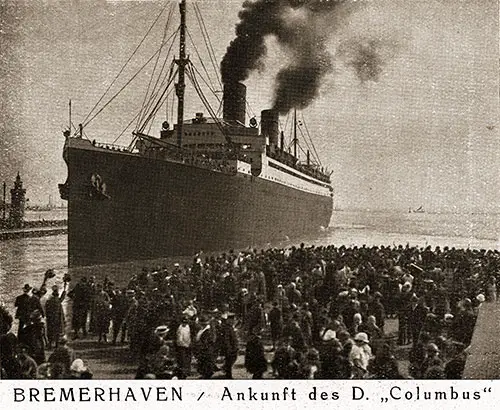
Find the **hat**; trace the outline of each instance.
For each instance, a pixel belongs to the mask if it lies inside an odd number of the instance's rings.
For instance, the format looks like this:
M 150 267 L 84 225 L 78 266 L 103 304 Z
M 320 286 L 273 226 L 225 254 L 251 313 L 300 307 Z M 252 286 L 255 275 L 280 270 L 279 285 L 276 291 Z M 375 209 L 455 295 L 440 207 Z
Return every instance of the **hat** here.
M 30 313 L 30 319 L 34 320 L 38 320 L 42 318 L 42 314 L 41 314 L 40 310 L 37 309 Z
M 174 267 L 180 267 L 180 264 L 178 263 L 174 263 Z
M 476 296 L 477 301 L 480 303 L 486 302 L 485 301 L 485 296 L 482 294 L 480 294 Z
M 45 273 L 45 278 L 47 278 L 47 279 L 55 277 L 56 275 L 53 269 L 48 269 Z
M 135 295 L 135 290 L 131 289 L 127 289 L 126 291 L 126 295 L 128 296 L 132 296 Z
M 322 334 L 321 338 L 322 340 L 322 341 L 326 342 L 331 340 L 335 340 L 336 338 L 336 333 L 334 330 L 328 329 Z
M 163 338 L 167 335 L 169 328 L 168 330 L 168 326 L 164 325 L 160 325 L 162 326 L 158 326 L 155 330 L 154 333 L 159 336 Z
M 432 352 L 439 352 L 439 350 L 438 346 L 434 343 L 429 343 L 426 348 L 427 351 Z
M 72 363 L 70 367 L 70 371 L 72 372 L 79 373 L 83 373 L 87 371 L 88 370 L 84 363 L 82 359 L 75 359 Z
M 33 288 L 28 284 L 25 284 L 23 288 L 23 291 L 27 293 L 28 292 Z
M 360 342 L 369 343 L 368 335 L 366 333 L 362 332 L 358 333 L 357 333 L 354 338 L 354 341 Z
M 444 316 L 445 321 L 446 320 L 450 320 L 454 318 L 454 315 L 450 313 L 446 313 Z
M 58 285 L 53 285 L 51 289 L 54 291 L 58 291 L 59 290 Z

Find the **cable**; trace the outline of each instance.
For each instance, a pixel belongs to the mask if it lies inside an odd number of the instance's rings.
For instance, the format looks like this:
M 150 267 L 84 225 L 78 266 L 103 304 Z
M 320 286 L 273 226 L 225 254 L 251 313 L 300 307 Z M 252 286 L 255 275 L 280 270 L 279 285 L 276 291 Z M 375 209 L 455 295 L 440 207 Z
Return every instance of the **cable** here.
M 166 9 L 168 2 L 166 2 L 164 7 L 163 7 L 158 15 L 151 25 L 142 39 L 138 45 L 137 45 L 132 54 L 127 60 L 118 73 L 107 88 L 104 93 L 84 119 L 82 123 L 84 124 L 88 124 L 87 121 L 90 116 L 100 103 L 109 91 L 124 70 L 128 64 L 137 52 L 153 28 L 156 24 L 165 9 Z
M 142 102 L 141 113 L 144 108 L 147 100 L 150 89 L 158 64 L 161 53 L 158 53 L 155 63 L 146 92 L 144 96 L 143 103 Z M 173 14 L 174 7 L 172 2 L 170 9 L 169 15 L 168 15 L 167 19 L 163 33 L 162 41 L 160 42 L 164 42 L 166 37 L 167 37 L 167 32 L 170 21 Z M 160 71 L 158 78 L 161 76 L 162 71 Z M 138 128 L 139 122 L 139 118 L 138 121 L 137 126 Z M 137 117 L 140 118 L 140 115 Z
M 112 144 L 115 144 L 123 135 L 130 126 L 136 119 L 139 116 L 140 112 L 140 110 L 134 117 L 122 131 L 118 136 L 113 142 Z
M 211 86 L 211 91 L 214 92 L 213 90 L 215 89 L 207 69 L 195 44 L 193 40 L 189 30 L 187 29 L 186 31 L 193 47 L 203 68 L 207 76 L 208 80 L 210 83 L 209 89 Z
M 205 23 L 201 12 L 197 3 L 194 3 L 195 14 L 197 15 L 198 20 L 207 49 L 213 66 L 216 77 L 220 87 L 222 88 L 222 84 L 220 76 L 220 70 L 216 62 L 216 57 Z M 201 20 L 201 25 L 200 23 Z M 208 46 L 207 44 L 208 41 Z
M 161 52 L 161 50 L 164 45 L 163 43 L 160 47 L 146 62 L 122 88 L 93 116 L 89 119 L 83 124 L 84 128 L 86 126 L 98 115 L 117 97 L 138 75 L 153 59 L 156 55 L 157 53 Z

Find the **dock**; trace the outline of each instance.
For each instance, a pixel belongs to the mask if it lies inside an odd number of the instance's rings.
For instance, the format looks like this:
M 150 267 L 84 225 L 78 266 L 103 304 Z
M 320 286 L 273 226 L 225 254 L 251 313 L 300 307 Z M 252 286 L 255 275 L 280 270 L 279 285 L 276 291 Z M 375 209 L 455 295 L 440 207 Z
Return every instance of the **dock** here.
M 12 240 L 13 239 L 28 238 L 50 236 L 63 234 L 67 234 L 68 230 L 67 225 L 58 225 L 54 226 L 48 226 L 30 227 L 14 229 L 0 229 L 0 241 Z

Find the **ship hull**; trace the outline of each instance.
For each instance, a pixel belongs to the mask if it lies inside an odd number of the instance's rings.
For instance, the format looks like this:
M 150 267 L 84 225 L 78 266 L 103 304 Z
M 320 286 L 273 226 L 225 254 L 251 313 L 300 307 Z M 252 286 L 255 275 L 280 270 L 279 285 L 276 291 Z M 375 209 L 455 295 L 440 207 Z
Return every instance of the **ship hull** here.
M 242 173 L 226 174 L 181 163 L 147 158 L 132 154 L 108 150 L 88 149 L 66 146 L 65 157 L 68 167 L 68 262 L 71 267 L 194 254 L 200 251 L 214 251 L 245 248 L 249 246 L 260 246 L 272 241 L 296 238 L 319 230 L 321 226 L 328 226 L 332 211 L 332 197 L 309 193 L 258 177 Z M 89 195 L 89 186 L 96 177 L 105 185 L 105 195 Z

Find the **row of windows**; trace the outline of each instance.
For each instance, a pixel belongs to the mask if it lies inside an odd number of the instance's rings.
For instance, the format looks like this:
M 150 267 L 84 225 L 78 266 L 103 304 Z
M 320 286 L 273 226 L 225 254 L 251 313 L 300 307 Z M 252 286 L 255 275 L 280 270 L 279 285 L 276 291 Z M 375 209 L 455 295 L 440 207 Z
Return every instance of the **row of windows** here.
M 272 167 L 288 174 L 301 179 L 308 182 L 308 183 L 312 183 L 325 188 L 329 188 L 329 185 L 324 184 L 308 178 L 293 172 L 289 170 L 274 163 L 269 161 L 268 164 Z
M 214 136 L 216 132 L 212 131 L 198 131 L 196 132 L 184 132 L 184 135 L 187 136 Z
M 265 179 L 271 180 L 300 190 L 304 190 L 307 192 L 313 193 L 318 195 L 322 195 L 325 193 L 321 191 L 307 190 L 303 187 L 298 185 L 292 184 L 286 181 L 282 181 L 281 179 L 270 176 L 264 176 Z

